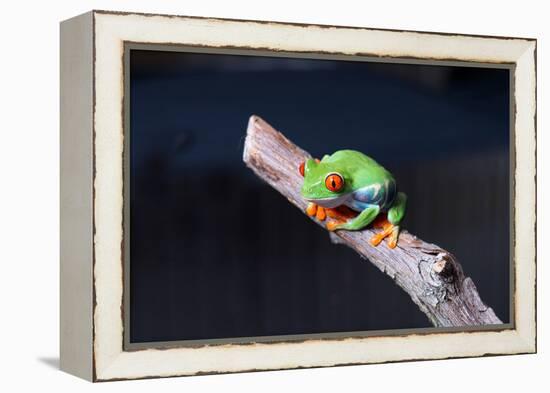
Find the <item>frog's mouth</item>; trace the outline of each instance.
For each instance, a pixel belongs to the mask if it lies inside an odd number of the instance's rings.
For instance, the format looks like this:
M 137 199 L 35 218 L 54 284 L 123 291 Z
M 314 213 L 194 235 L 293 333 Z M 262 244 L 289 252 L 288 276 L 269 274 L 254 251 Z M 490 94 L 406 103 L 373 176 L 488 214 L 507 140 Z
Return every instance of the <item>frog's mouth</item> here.
M 332 197 L 313 199 L 315 198 L 305 198 L 308 202 L 312 202 L 316 204 L 325 208 L 334 208 L 343 205 L 347 201 L 348 197 L 348 195 L 342 195 L 338 196 Z

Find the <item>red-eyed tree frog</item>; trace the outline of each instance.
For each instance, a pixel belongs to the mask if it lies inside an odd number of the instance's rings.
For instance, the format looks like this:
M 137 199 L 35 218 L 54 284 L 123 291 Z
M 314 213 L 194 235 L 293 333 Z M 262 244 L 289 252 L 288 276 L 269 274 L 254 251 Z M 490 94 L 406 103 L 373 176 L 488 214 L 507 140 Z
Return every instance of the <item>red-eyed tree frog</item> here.
M 306 212 L 309 216 L 314 216 L 322 222 L 328 216 L 333 219 L 327 223 L 327 229 L 331 231 L 342 230 L 354 231 L 363 229 L 374 221 L 375 227 L 383 229 L 369 240 L 373 246 L 377 246 L 384 238 L 389 237 L 388 246 L 394 249 L 397 245 L 399 230 L 399 226 L 405 214 L 407 196 L 402 192 L 398 192 L 395 179 L 392 174 L 371 158 L 360 152 L 351 150 L 341 150 L 329 155 L 325 155 L 322 160 L 309 159 L 300 166 L 300 173 L 305 177 L 301 192 L 302 197 L 309 202 Z M 386 219 L 380 213 L 387 213 Z

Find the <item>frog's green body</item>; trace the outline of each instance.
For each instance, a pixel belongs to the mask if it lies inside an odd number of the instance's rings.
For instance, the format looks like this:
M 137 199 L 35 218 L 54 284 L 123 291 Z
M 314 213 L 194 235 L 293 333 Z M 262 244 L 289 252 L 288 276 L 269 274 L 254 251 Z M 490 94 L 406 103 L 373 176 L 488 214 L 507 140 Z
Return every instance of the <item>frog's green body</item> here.
M 380 212 L 387 212 L 388 222 L 398 228 L 394 230 L 396 238 L 399 225 L 405 213 L 406 195 L 401 192 L 397 192 L 396 182 L 392 174 L 371 158 L 358 151 L 348 150 L 340 150 L 331 155 L 325 155 L 321 161 L 310 159 L 305 163 L 304 174 L 304 182 L 301 192 L 303 198 L 317 205 L 330 209 L 342 206 L 346 206 L 359 213 L 355 218 L 333 226 L 332 230 L 344 229 L 349 230 L 359 230 L 364 228 L 374 220 Z M 328 176 L 335 176 L 338 181 L 338 190 L 327 184 Z M 342 178 L 342 185 L 338 179 Z

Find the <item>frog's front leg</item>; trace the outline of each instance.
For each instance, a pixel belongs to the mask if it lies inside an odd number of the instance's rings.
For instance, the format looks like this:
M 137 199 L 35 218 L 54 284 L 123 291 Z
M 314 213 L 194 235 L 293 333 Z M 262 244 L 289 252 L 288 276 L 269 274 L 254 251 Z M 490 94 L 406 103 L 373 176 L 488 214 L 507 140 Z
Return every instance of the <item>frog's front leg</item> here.
M 344 205 L 342 205 L 335 208 L 327 208 L 325 209 L 327 217 L 331 217 L 331 221 L 328 222 L 326 226 L 328 230 L 333 230 L 337 225 L 342 224 L 353 218 L 357 217 L 358 213 Z
M 367 226 L 376 218 L 380 211 L 380 207 L 377 205 L 373 205 L 365 204 L 364 209 L 356 217 L 345 222 L 330 222 L 327 226 L 327 230 L 333 231 L 343 229 L 352 231 L 355 230 L 361 230 Z

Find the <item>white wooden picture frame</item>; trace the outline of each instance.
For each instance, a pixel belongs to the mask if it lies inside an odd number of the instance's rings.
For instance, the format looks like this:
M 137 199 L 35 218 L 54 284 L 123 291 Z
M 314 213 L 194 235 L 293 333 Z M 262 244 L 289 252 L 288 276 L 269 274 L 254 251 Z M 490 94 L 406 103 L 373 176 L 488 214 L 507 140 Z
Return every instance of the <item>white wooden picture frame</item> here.
M 92 11 L 61 23 L 61 362 L 62 370 L 92 381 L 98 381 L 313 367 L 509 354 L 534 353 L 536 348 L 536 39 L 489 37 L 361 28 L 322 26 L 175 16 Z M 461 62 L 509 65 L 513 70 L 513 127 L 515 160 L 513 170 L 513 256 L 514 263 L 513 324 L 503 329 L 476 331 L 451 331 L 417 334 L 346 338 L 317 338 L 297 342 L 247 343 L 230 343 L 190 347 L 180 346 L 164 349 L 148 348 L 125 350 L 123 301 L 124 287 L 123 221 L 124 209 L 124 43 L 156 44 L 221 49 L 257 50 L 312 55 L 321 53 L 342 56 L 368 56 L 379 60 L 439 64 L 446 62 Z

